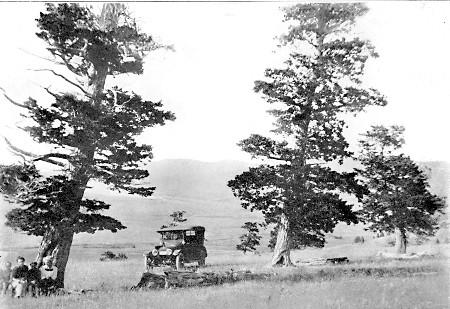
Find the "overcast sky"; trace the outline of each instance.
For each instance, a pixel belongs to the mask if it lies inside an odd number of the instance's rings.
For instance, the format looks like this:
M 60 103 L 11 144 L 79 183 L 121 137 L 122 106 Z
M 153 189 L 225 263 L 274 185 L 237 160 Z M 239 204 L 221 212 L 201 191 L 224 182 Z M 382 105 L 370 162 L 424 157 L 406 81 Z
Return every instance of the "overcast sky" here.
M 208 161 L 215 161 L 227 159 L 249 160 L 249 156 L 239 150 L 235 143 L 253 133 L 268 133 L 273 119 L 266 114 L 269 105 L 252 90 L 254 81 L 262 78 L 265 68 L 277 66 L 285 59 L 277 50 L 277 42 L 274 38 L 285 30 L 279 7 L 289 3 L 133 3 L 130 8 L 137 16 L 143 30 L 164 43 L 174 45 L 175 52 L 160 51 L 147 56 L 144 75 L 107 80 L 110 86 L 117 82 L 147 99 L 162 101 L 166 108 L 176 114 L 178 120 L 163 127 L 148 129 L 139 139 L 154 146 L 155 159 L 186 158 Z M 450 131 L 448 108 L 450 96 L 450 2 L 370 2 L 368 14 L 358 22 L 357 31 L 362 38 L 371 40 L 381 57 L 368 63 L 365 83 L 387 96 L 389 103 L 387 107 L 371 109 L 367 112 L 349 120 L 348 140 L 354 147 L 359 134 L 365 132 L 371 124 L 402 125 L 406 127 L 404 152 L 417 160 L 448 160 L 448 135 Z M 43 100 L 47 98 L 40 85 L 57 91 L 61 84 L 50 74 L 28 70 L 46 68 L 48 63 L 28 53 L 46 56 L 45 45 L 33 34 L 37 31 L 35 19 L 43 8 L 43 4 L 17 3 L 0 3 L 0 29 L 2 45 L 0 52 L 0 87 L 5 88 L 10 96 L 20 101 L 30 96 Z M 39 146 L 31 144 L 26 135 L 15 128 L 20 111 L 0 97 L 0 130 L 2 135 L 29 149 L 40 151 Z M 9 163 L 13 161 L 2 139 L 0 143 L 0 163 Z

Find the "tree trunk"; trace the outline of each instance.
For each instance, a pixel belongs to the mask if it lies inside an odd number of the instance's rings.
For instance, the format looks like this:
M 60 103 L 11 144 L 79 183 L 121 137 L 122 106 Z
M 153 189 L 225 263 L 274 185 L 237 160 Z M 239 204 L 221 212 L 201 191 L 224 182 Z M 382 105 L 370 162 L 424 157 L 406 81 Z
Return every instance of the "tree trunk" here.
M 55 265 L 58 269 L 56 281 L 56 288 L 64 288 L 65 271 L 69 257 L 74 234 L 73 230 L 64 230 L 60 235 L 56 248 L 53 250 L 52 255 Z
M 406 238 L 406 231 L 403 229 L 399 229 L 397 228 L 395 232 L 396 234 L 396 253 L 401 254 L 405 254 L 406 252 L 407 239 Z
M 289 228 L 289 224 L 285 214 L 281 214 L 281 220 L 278 231 L 276 244 L 274 250 L 274 254 L 271 262 L 272 266 L 291 266 L 292 264 L 290 257 L 289 240 L 288 234 Z
M 57 232 L 55 228 L 52 227 L 48 230 L 47 230 L 42 239 L 38 252 L 38 254 L 35 261 L 38 265 L 38 267 L 42 267 L 44 258 L 48 256 L 52 256 L 52 253 L 57 244 L 58 238 Z
M 57 288 L 64 288 L 64 281 L 65 271 L 70 253 L 71 245 L 73 240 L 74 232 L 69 229 L 60 229 L 52 227 L 43 237 L 36 260 L 38 267 L 42 266 L 44 258 L 51 257 L 54 264 L 58 269 L 56 281 Z

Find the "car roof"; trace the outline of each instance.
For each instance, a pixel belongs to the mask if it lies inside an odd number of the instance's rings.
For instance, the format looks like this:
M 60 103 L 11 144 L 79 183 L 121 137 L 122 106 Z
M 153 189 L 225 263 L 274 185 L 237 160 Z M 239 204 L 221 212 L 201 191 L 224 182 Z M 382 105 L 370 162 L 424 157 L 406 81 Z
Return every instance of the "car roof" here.
M 202 226 L 182 225 L 178 225 L 180 226 L 168 227 L 157 230 L 158 233 L 169 231 L 179 231 L 190 230 L 203 231 L 206 229 Z

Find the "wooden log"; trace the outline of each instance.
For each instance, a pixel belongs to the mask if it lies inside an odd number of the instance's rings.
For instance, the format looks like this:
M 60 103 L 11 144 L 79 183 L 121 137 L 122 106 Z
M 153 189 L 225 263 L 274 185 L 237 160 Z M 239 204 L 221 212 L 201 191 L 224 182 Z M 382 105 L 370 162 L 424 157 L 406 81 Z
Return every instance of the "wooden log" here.
M 343 263 L 348 263 L 349 261 L 347 257 L 338 257 L 336 258 L 330 258 L 326 259 L 326 263 L 338 264 Z
M 159 275 L 149 272 L 144 272 L 138 284 L 130 289 L 135 290 L 160 288 L 164 288 L 166 284 L 166 277 L 161 275 Z
M 267 275 L 261 274 L 254 274 L 247 270 L 242 271 L 212 272 L 203 272 L 201 273 L 185 271 L 165 271 L 163 276 L 148 272 L 143 274 L 139 283 L 131 289 L 135 290 L 154 288 L 187 287 L 190 286 L 202 286 L 217 285 L 225 283 L 230 283 L 239 281 L 259 279 L 266 279 Z

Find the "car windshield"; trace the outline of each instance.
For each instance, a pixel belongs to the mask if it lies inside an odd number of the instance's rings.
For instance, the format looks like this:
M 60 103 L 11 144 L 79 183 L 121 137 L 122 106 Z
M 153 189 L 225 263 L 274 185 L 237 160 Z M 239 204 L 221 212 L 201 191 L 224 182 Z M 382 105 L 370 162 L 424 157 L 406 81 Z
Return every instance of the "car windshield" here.
M 165 240 L 182 240 L 183 238 L 183 231 L 170 231 L 166 232 L 163 232 L 162 235 L 162 239 Z

